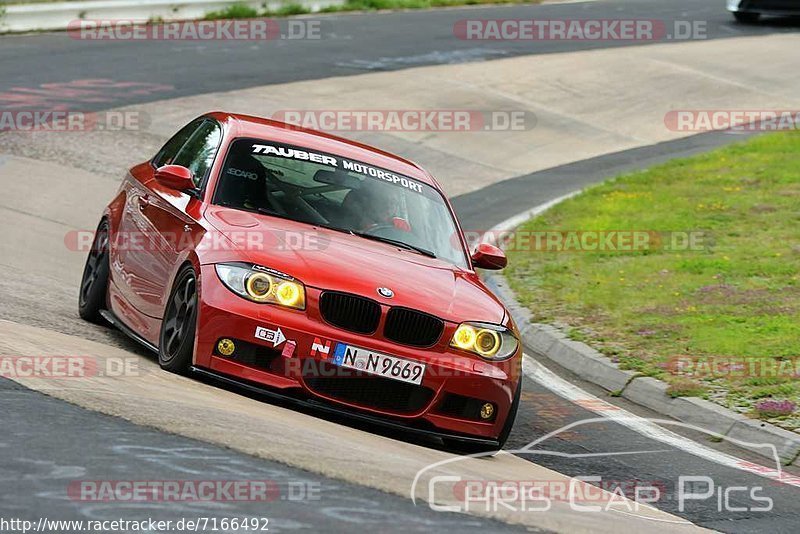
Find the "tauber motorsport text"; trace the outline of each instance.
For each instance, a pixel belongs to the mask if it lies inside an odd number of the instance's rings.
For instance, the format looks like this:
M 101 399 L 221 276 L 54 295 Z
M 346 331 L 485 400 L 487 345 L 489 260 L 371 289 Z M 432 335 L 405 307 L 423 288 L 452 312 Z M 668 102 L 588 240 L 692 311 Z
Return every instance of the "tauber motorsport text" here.
M 261 144 L 253 144 L 253 154 L 269 155 L 312 162 L 335 167 L 380 179 L 406 188 L 412 191 L 423 193 L 422 185 L 408 178 L 363 164 L 342 158 L 338 159 L 332 156 L 291 148 Z

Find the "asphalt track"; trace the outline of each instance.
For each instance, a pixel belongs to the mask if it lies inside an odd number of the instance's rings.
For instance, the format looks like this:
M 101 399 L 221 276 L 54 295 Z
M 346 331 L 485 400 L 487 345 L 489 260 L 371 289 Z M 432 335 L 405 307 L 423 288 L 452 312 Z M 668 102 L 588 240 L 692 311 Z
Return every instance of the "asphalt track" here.
M 736 25 L 718 0 L 671 0 L 665 3 L 646 0 L 605 0 L 601 1 L 533 6 L 508 6 L 391 13 L 344 14 L 310 18 L 320 21 L 321 40 L 229 41 L 220 42 L 104 41 L 100 47 L 97 41 L 65 39 L 63 33 L 1 37 L 0 45 L 0 106 L 26 102 L 18 99 L 20 95 L 47 96 L 51 104 L 70 103 L 70 95 L 62 91 L 37 90 L 41 85 L 63 83 L 78 79 L 111 79 L 138 83 L 170 86 L 170 90 L 121 95 L 96 102 L 80 102 L 83 110 L 90 111 L 165 98 L 377 71 L 398 70 L 417 66 L 490 60 L 521 55 L 559 53 L 590 49 L 648 44 L 640 41 L 473 41 L 454 38 L 453 23 L 468 18 L 495 19 L 538 18 L 587 19 L 604 18 L 647 19 L 660 21 L 671 34 L 676 21 L 699 21 L 705 25 L 704 39 L 716 39 L 797 31 L 794 21 L 779 19 L 752 26 Z M 3 101 L 10 91 L 17 99 Z
M 523 530 L 504 523 L 457 514 L 437 513 L 425 507 L 416 507 L 407 499 L 391 497 L 377 490 L 342 482 L 198 441 L 140 427 L 117 418 L 97 414 L 28 390 L 4 378 L 0 383 L 0 402 L 3 407 L 2 424 L 5 429 L 0 460 L 1 513 L 4 518 L 67 520 L 98 520 L 135 519 L 174 520 L 208 517 L 268 518 L 272 531 L 306 531 L 324 528 L 325 532 L 343 533 L 383 529 L 413 532 L 456 530 L 463 532 L 513 532 Z M 189 502 L 95 502 L 69 498 L 64 490 L 73 480 L 128 480 L 163 480 L 224 481 L 245 480 L 268 481 L 275 490 L 274 498 L 268 501 L 195 503 Z
M 0 440 L 5 451 L 0 467 L 3 516 L 116 517 L 137 511 L 109 504 L 89 506 L 65 499 L 59 491 L 69 479 L 236 477 L 258 473 L 278 481 L 306 481 L 320 486 L 323 499 L 309 507 L 286 501 L 272 503 L 267 514 L 287 530 L 324 526 L 334 531 L 361 528 L 381 530 L 418 530 L 446 528 L 500 530 L 513 527 L 478 519 L 434 513 L 423 506 L 414 508 L 404 499 L 267 462 L 178 436 L 173 436 L 83 410 L 1 380 L 3 428 L 14 429 Z M 177 54 L 165 54 L 157 43 L 113 43 L 100 51 L 81 42 L 65 44 L 61 36 L 51 34 L 0 38 L 0 90 L 18 94 L 14 87 L 30 87 L 82 78 L 111 78 L 175 86 L 170 92 L 109 97 L 106 101 L 83 104 L 100 109 L 171 97 L 252 86 L 429 64 L 484 60 L 523 54 L 559 52 L 613 43 L 482 43 L 479 47 L 452 39 L 446 30 L 456 20 L 470 16 L 473 10 L 447 10 L 431 12 L 329 17 L 341 39 L 332 43 L 258 49 L 249 44 L 226 43 L 223 49 L 182 43 Z M 775 509 L 771 513 L 720 510 L 713 499 L 679 512 L 674 498 L 665 498 L 658 507 L 712 529 L 730 532 L 794 532 L 800 520 L 796 507 L 797 490 L 721 466 L 657 442 L 611 422 L 571 430 L 540 446 L 563 455 L 535 456 L 532 461 L 571 476 L 600 475 L 607 481 L 650 481 L 673 489 L 679 475 L 707 475 L 720 487 L 765 486 L 765 493 L 774 499 Z M 456 208 L 466 228 L 487 228 L 531 206 L 621 172 L 644 167 L 677 156 L 699 152 L 738 139 L 727 134 L 708 134 L 600 157 L 512 179 L 454 198 Z M 708 20 L 710 38 L 796 31 L 788 22 L 748 28 L 732 24 L 717 2 L 657 2 L 633 1 L 541 6 L 536 16 L 588 18 L 604 15 L 649 18 Z M 572 422 L 593 417 L 592 413 L 551 393 L 542 386 L 526 378 L 524 402 L 508 447 L 514 449 Z M 480 18 L 531 16 L 528 7 L 482 8 Z M 263 511 L 240 503 L 212 511 L 219 515 L 258 515 Z M 114 332 L 99 334 L 113 344 L 140 351 Z M 612 401 L 645 417 L 653 415 L 618 398 Z M 69 103 L 68 96 L 49 93 L 53 105 Z M 717 447 L 745 458 L 749 455 L 720 443 Z M 601 456 L 622 450 L 639 452 L 631 456 Z M 175 518 L 176 510 L 154 512 L 148 505 L 147 515 L 165 514 Z M 736 497 L 734 505 L 746 508 L 754 503 Z M 191 507 L 177 511 L 183 517 L 196 510 Z

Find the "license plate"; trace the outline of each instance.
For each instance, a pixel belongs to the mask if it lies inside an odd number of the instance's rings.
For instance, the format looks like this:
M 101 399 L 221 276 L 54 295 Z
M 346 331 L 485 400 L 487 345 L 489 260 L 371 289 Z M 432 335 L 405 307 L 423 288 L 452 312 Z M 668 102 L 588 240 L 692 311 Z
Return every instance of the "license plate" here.
M 425 369 L 425 364 L 380 353 L 342 343 L 338 343 L 334 352 L 333 363 L 339 366 L 352 369 L 379 376 L 417 385 L 421 384 Z

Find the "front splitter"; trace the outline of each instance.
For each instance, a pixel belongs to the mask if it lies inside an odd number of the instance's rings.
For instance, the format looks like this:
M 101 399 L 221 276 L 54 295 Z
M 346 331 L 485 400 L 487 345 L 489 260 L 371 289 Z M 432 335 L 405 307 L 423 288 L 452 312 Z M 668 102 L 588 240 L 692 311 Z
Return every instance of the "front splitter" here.
M 370 415 L 351 411 L 314 399 L 291 396 L 248 381 L 241 380 L 203 368 L 191 367 L 193 373 L 273 399 L 293 404 L 313 411 L 325 413 L 394 430 L 400 431 L 416 435 L 444 439 L 455 440 L 460 442 L 500 448 L 499 441 L 458 434 L 440 432 L 412 426 Z

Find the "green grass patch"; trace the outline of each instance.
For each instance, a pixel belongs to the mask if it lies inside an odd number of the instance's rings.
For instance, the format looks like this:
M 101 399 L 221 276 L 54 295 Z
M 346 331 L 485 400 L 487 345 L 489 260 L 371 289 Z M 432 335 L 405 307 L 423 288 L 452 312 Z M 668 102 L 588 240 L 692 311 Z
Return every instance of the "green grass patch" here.
M 539 1 L 491 0 L 347 0 L 346 3 L 340 6 L 331 6 L 322 10 L 324 12 L 355 11 L 386 10 L 420 9 L 469 5 L 490 4 L 508 4 L 531 3 L 539 3 Z
M 689 397 L 693 396 L 698 397 L 703 397 L 706 393 L 706 388 L 700 383 L 694 380 L 688 379 L 676 379 L 671 381 L 666 393 L 673 398 L 680 397 Z
M 205 20 L 238 19 L 256 18 L 263 15 L 258 10 L 244 3 L 238 3 L 227 6 L 221 10 L 209 12 L 204 16 Z
M 347 0 L 344 4 L 324 7 L 318 12 L 323 13 L 331 13 L 357 11 L 396 10 L 425 9 L 429 8 L 462 6 L 466 5 L 521 4 L 538 4 L 542 0 Z M 289 2 L 276 9 L 266 9 L 258 10 L 244 3 L 233 4 L 221 10 L 210 12 L 205 15 L 204 20 L 237 19 L 243 19 L 263 17 L 280 17 L 312 13 L 309 9 L 297 3 Z
M 532 310 L 535 321 L 559 324 L 625 367 L 671 383 L 670 395 L 701 395 L 745 413 L 766 417 L 763 411 L 753 412 L 755 401 L 766 398 L 800 403 L 800 379 L 786 373 L 800 357 L 800 195 L 800 132 L 770 134 L 693 158 L 677 160 L 645 171 L 626 175 L 589 189 L 524 225 L 522 231 L 648 231 L 663 236 L 673 232 L 690 232 L 703 238 L 702 246 L 667 249 L 659 247 L 629 251 L 571 251 L 561 252 L 510 250 L 508 277 L 521 302 Z M 748 371 L 738 374 L 727 372 L 679 373 L 669 364 L 682 356 L 721 362 L 737 358 L 749 363 Z M 778 422 L 787 428 L 800 428 L 800 415 L 783 415 Z
M 84 1 L 82 0 L 4 0 L 0 5 L 0 10 L 1 12 L 4 5 L 27 4 L 49 3 L 66 1 L 64 2 L 71 2 Z
M 269 13 L 272 16 L 280 16 L 278 17 L 297 15 L 309 13 L 309 9 L 305 7 L 298 3 L 288 3 L 281 6 L 280 8 Z

